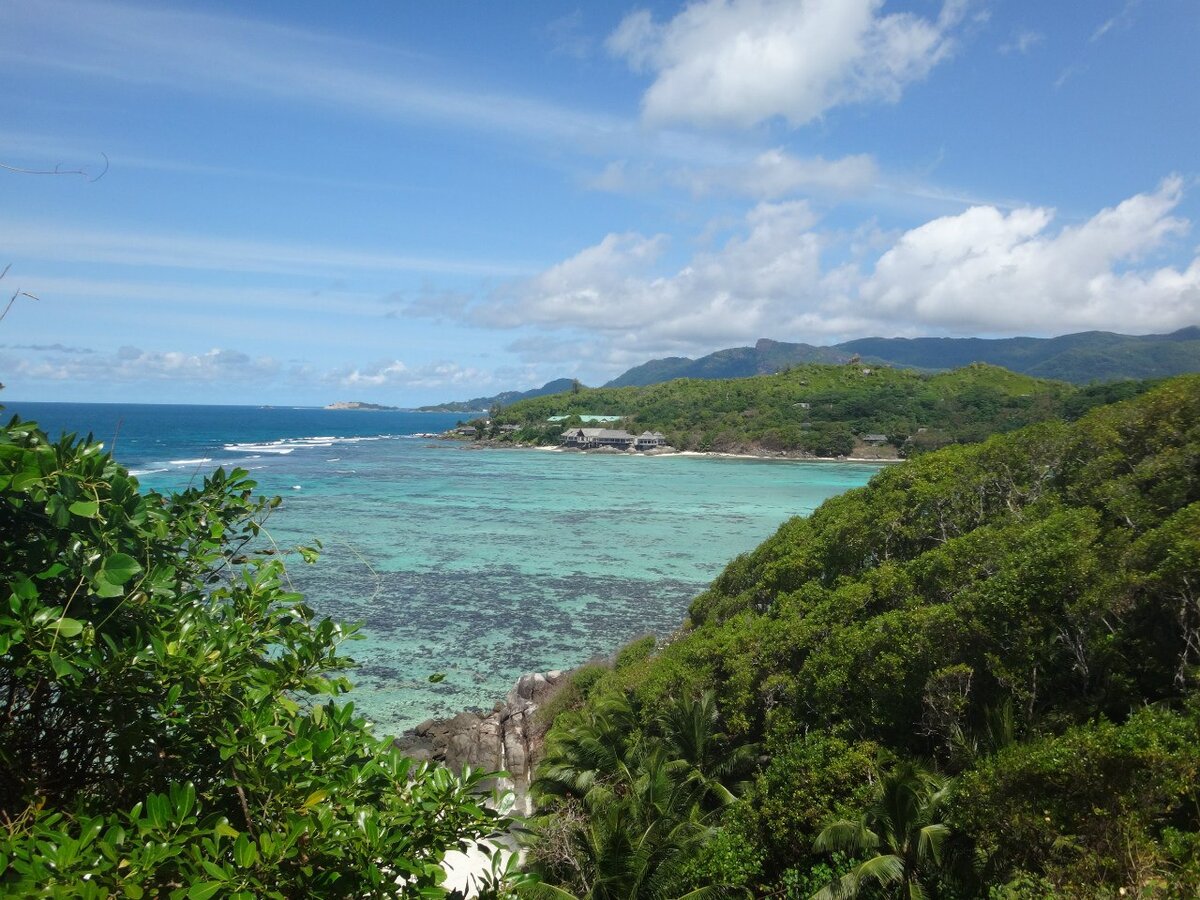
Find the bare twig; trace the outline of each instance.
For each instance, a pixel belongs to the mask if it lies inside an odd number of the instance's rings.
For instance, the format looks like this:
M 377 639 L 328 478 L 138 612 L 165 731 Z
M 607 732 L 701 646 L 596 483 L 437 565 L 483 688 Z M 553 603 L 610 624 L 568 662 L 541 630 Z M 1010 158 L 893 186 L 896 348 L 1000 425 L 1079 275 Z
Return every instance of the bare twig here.
M 27 292 L 18 290 L 13 293 L 0 316 L 0 322 L 5 318 L 17 299 L 22 296 L 34 300 L 40 299 Z M 10 262 L 0 273 L 0 281 L 6 276 L 11 266 Z
M 9 165 L 4 163 L 0 163 L 0 169 L 20 174 L 30 175 L 65 176 L 78 175 L 86 178 L 93 183 L 101 179 L 107 172 L 110 166 L 110 161 L 106 154 L 101 152 L 104 162 L 104 167 L 98 175 L 92 177 L 87 169 L 82 168 L 69 170 L 63 168 L 60 163 L 52 169 L 39 170 Z

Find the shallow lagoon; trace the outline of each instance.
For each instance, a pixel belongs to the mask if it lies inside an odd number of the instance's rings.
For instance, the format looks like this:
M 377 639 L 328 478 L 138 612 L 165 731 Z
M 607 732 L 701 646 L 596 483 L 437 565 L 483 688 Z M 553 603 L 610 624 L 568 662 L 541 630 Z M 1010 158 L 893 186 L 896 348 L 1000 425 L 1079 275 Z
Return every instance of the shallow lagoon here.
M 679 625 L 689 602 L 734 555 L 753 548 L 791 515 L 808 513 L 828 497 L 863 484 L 880 468 L 875 464 L 781 461 L 685 456 L 590 455 L 526 450 L 479 450 L 464 444 L 409 436 L 453 425 L 455 415 L 254 409 L 242 407 L 124 407 L 9 403 L 9 410 L 40 421 L 52 433 L 65 428 L 117 436 L 116 454 L 152 489 L 174 489 L 219 464 L 249 467 L 264 491 L 285 497 L 267 527 L 280 546 L 320 539 L 325 547 L 316 566 L 291 565 L 292 578 L 318 611 L 343 620 L 362 622 L 365 638 L 349 646 L 361 666 L 352 698 L 388 733 L 470 706 L 490 707 L 523 671 L 570 667 L 645 632 L 668 633 Z M 446 673 L 444 682 L 429 683 L 432 673 Z

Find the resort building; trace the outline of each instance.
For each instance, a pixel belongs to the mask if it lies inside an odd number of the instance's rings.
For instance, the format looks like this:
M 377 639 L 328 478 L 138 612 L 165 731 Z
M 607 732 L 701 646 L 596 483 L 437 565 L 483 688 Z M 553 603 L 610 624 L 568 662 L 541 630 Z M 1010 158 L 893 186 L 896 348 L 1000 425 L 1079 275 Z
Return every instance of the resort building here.
M 592 449 L 606 447 L 624 450 L 633 449 L 644 451 L 659 448 L 666 444 L 665 436 L 660 433 L 647 431 L 638 436 L 623 430 L 596 428 L 570 428 L 563 433 L 561 442 L 563 446 L 581 449 Z
M 655 449 L 666 445 L 666 441 L 665 437 L 662 433 L 645 431 L 634 440 L 634 449 L 641 450 L 646 450 Z

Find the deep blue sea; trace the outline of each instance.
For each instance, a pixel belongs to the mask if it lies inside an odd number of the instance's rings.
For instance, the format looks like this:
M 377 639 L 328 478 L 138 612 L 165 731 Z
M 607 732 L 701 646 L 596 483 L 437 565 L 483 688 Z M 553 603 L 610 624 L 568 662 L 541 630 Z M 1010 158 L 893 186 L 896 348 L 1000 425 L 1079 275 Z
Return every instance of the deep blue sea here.
M 679 626 L 688 604 L 734 555 L 752 549 L 790 516 L 808 513 L 828 497 L 865 483 L 879 468 L 870 464 L 755 460 L 686 456 L 609 456 L 527 450 L 472 449 L 468 444 L 413 436 L 449 428 L 461 417 L 453 414 L 220 406 L 6 403 L 6 413 L 37 420 L 53 437 L 64 431 L 94 434 L 137 476 L 143 487 L 169 492 L 219 467 L 249 469 L 263 492 L 285 498 L 267 526 L 280 547 L 319 539 L 325 547 L 316 566 L 292 565 L 291 578 L 320 613 L 363 624 L 366 638 L 348 647 L 360 664 L 352 697 L 384 733 L 396 733 L 426 718 L 474 706 L 491 708 L 522 672 L 574 666 L 648 631 L 665 636 Z M 429 683 L 429 674 L 446 673 L 442 683 Z

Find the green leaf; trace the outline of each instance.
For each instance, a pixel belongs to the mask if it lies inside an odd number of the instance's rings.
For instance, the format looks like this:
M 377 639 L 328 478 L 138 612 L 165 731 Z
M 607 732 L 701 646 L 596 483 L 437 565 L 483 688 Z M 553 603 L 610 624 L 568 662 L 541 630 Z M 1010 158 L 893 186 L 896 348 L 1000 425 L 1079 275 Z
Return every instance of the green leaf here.
M 121 893 L 132 900 L 140 900 L 144 895 L 144 889 L 139 885 L 130 882 L 126 882 L 121 885 Z
M 243 834 L 238 837 L 233 848 L 234 859 L 238 866 L 242 868 L 247 868 L 255 864 L 258 860 L 258 851 L 257 846 L 253 843 Z
M 123 589 L 119 584 L 115 584 L 106 579 L 102 573 L 96 576 L 93 580 L 93 588 L 97 596 L 104 598 L 120 597 L 123 593 Z
M 48 654 L 52 669 L 57 677 L 62 678 L 80 674 L 78 669 L 69 662 L 61 657 L 58 653 L 52 651 Z
M 142 570 L 140 564 L 129 555 L 118 552 L 108 556 L 102 564 L 99 576 L 109 583 L 115 585 L 123 585 Z
M 303 809 L 308 809 L 316 805 L 325 799 L 329 795 L 329 791 L 325 789 L 318 789 L 309 794 L 302 806 Z
M 221 836 L 236 838 L 240 835 L 240 832 L 233 828 L 229 823 L 227 819 L 222 818 L 213 829 L 215 834 Z
M 10 489 L 15 492 L 22 492 L 40 481 L 42 477 L 40 471 L 26 469 L 14 475 L 11 482 Z
M 59 635 L 67 638 L 76 636 L 82 632 L 83 628 L 83 623 L 78 620 L 71 618 L 60 618 L 55 624 Z
M 196 883 L 188 891 L 187 895 L 188 900 L 208 900 L 221 890 L 222 883 L 209 881 Z
M 71 514 L 85 518 L 97 518 L 99 510 L 99 503 L 96 501 L 76 501 L 67 508 Z

